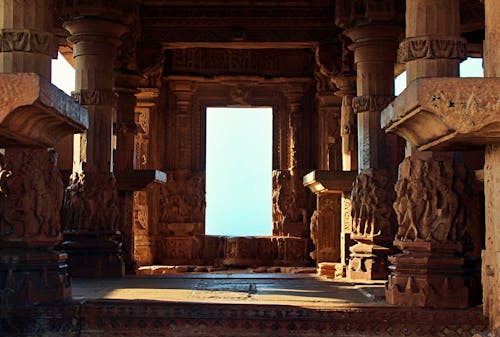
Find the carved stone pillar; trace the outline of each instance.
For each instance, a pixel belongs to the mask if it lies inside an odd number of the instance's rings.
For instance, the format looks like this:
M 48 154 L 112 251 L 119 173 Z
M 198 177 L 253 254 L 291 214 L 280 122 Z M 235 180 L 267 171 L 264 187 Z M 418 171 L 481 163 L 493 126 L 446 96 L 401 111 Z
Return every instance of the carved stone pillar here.
M 172 85 L 172 91 L 175 97 L 175 130 L 174 128 L 175 136 L 175 163 L 174 165 L 175 169 L 191 169 L 193 160 L 192 155 L 192 113 L 191 109 L 192 105 L 192 100 L 194 85 L 191 81 L 175 81 Z
M 403 305 L 439 307 L 465 307 L 476 302 L 477 294 L 472 290 L 478 287 L 478 280 L 473 276 L 474 264 L 464 258 L 464 251 L 471 228 L 481 228 L 471 224 L 474 218 L 467 212 L 478 206 L 467 193 L 472 187 L 468 185 L 465 169 L 453 159 L 453 153 L 418 152 L 413 146 L 407 145 L 407 158 L 400 164 L 398 181 L 396 185 L 397 196 L 394 206 L 397 216 L 399 228 L 394 244 L 404 252 L 390 258 L 392 265 L 386 295 L 389 303 Z M 460 38 L 460 0 L 431 1 L 427 0 L 407 1 L 406 18 L 406 38 L 400 45 L 399 54 L 400 60 L 406 63 L 408 84 L 419 78 L 433 77 L 458 77 L 458 65 L 465 55 L 465 41 Z
M 127 23 L 128 13 L 133 12 L 133 1 L 122 1 L 118 4 L 105 1 L 74 1 L 71 5 L 61 2 L 60 15 L 63 21 L 63 27 L 69 31 L 71 35 L 68 39 L 73 43 L 73 53 L 76 64 L 76 90 L 74 94 L 75 99 L 89 110 L 90 126 L 87 133 L 75 137 L 75 154 L 73 172 L 69 186 L 66 191 L 64 211 L 65 241 L 61 246 L 70 256 L 71 273 L 76 276 L 95 277 L 118 277 L 123 275 L 123 265 L 118 227 L 119 215 L 118 195 L 113 170 L 112 139 L 113 135 L 113 116 L 116 103 L 116 95 L 113 91 L 114 83 L 113 69 L 120 38 L 127 30 Z
M 135 138 L 138 131 L 138 127 L 135 123 L 135 109 L 137 101 L 136 94 L 138 91 L 137 87 L 141 76 L 135 72 L 127 70 L 115 72 L 114 90 L 118 95 L 116 117 L 116 149 L 114 152 L 114 171 L 130 171 L 136 169 L 136 145 Z M 119 193 L 119 203 L 120 217 L 117 229 L 121 232 L 122 250 L 125 267 L 127 273 L 133 273 L 137 267 L 133 257 L 134 225 L 134 191 L 124 190 L 117 185 Z
M 394 74 L 398 38 L 401 30 L 396 24 L 398 9 L 393 1 L 385 1 L 385 6 L 380 6 L 370 1 L 358 6 L 353 6 L 352 9 L 363 9 L 358 13 L 349 13 L 355 16 L 359 15 L 362 19 L 350 20 L 344 33 L 354 42 L 349 48 L 354 51 L 354 59 L 357 75 L 357 97 L 353 98 L 353 107 L 357 117 L 359 175 L 354 184 L 352 195 L 352 230 L 351 239 L 356 240 L 357 244 L 350 248 L 351 253 L 347 276 L 354 279 L 384 279 L 387 275 L 387 257 L 392 251 L 392 239 L 397 226 L 392 208 L 394 197 L 393 186 L 395 179 L 395 168 L 401 159 L 404 150 L 403 143 L 397 141 L 395 136 L 386 136 L 380 128 L 380 111 L 393 100 Z M 364 20 L 368 22 L 375 20 L 379 24 L 358 24 Z M 337 15 L 343 15 L 341 10 Z
M 52 1 L 17 1 L 5 0 L 0 5 L 0 74 L 0 147 L 6 150 L 0 156 L 0 283 L 2 315 L 7 324 L 3 330 L 9 332 L 9 322 L 18 319 L 19 312 L 11 308 L 41 303 L 65 301 L 71 299 L 71 284 L 67 272 L 67 255 L 53 249 L 62 238 L 60 216 L 63 194 L 63 185 L 57 165 L 57 154 L 52 148 L 62 137 L 83 131 L 88 124 L 87 112 L 50 82 L 51 68 L 51 58 L 57 56 L 57 40 L 52 31 L 52 15 L 54 7 Z
M 500 160 L 500 145 L 498 142 L 493 145 L 487 145 L 485 153 L 485 165 L 484 169 L 485 183 L 486 226 L 485 241 L 485 249 L 482 253 L 483 260 L 482 265 L 483 303 L 484 313 L 490 317 L 490 330 L 494 336 L 500 336 L 500 226 L 498 225 L 500 220 L 500 209 L 498 206 L 500 203 L 500 174 L 499 170 Z M 500 30 L 498 13 L 500 10 L 500 2 L 492 0 L 485 0 L 486 33 L 484 47 L 484 63 L 485 77 L 500 77 Z M 499 112 L 497 109 L 497 117 Z
M 340 122 L 342 142 L 342 170 L 352 172 L 358 170 L 357 137 L 356 115 L 352 105 L 352 101 L 356 93 L 356 77 L 354 72 L 350 68 L 336 75 L 333 79 L 334 82 L 339 89 L 335 94 L 342 97 L 341 114 Z M 353 242 L 351 239 L 352 225 L 352 205 L 350 196 L 351 192 L 350 190 L 344 191 L 341 196 L 341 215 L 340 262 L 342 266 L 342 272 L 340 274 L 345 277 L 350 254 L 349 249 Z

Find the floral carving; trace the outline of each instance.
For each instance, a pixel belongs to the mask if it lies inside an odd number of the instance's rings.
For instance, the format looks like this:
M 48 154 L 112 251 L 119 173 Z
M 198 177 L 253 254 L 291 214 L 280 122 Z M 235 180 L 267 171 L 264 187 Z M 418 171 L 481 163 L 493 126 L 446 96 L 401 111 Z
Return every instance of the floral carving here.
M 394 97 L 391 95 L 369 95 L 365 96 L 360 96 L 354 97 L 352 103 L 355 113 L 368 112 L 373 112 L 377 111 L 378 112 L 382 110 L 386 107 L 393 101 Z
M 369 238 L 378 237 L 392 239 L 396 229 L 396 223 L 395 214 L 392 205 L 395 199 L 394 186 L 394 179 L 384 171 L 380 170 L 370 175 L 362 173 L 358 175 L 354 184 L 351 197 L 352 207 L 352 232 L 354 236 Z
M 160 187 L 160 222 L 165 223 L 182 223 L 203 222 L 205 218 L 205 177 L 203 172 L 196 172 L 190 173 L 183 171 L 177 171 L 169 175 L 169 181 Z
M 119 214 L 118 201 L 118 193 L 116 187 L 116 182 L 113 173 L 98 173 L 74 172 L 70 178 L 70 184 L 65 190 L 63 210 L 63 226 L 64 230 L 102 231 L 116 231 L 118 227 Z
M 462 241 L 468 238 L 465 225 L 466 217 L 466 210 L 462 202 L 466 196 L 466 191 L 471 189 L 464 175 L 456 173 L 451 160 L 439 161 L 434 159 L 425 161 L 418 159 L 406 158 L 399 166 L 399 178 L 395 186 L 397 197 L 394 206 L 399 226 L 396 239 L 403 241 L 411 241 L 422 240 L 443 242 L 448 241 Z
M 63 185 L 57 165 L 57 153 L 53 150 L 14 149 L 6 151 L 5 158 L 1 158 L 0 167 L 0 239 L 7 241 L 25 241 L 29 243 L 44 242 L 57 242 L 60 238 L 60 210 L 63 199 Z
M 434 59 L 438 58 L 455 59 L 464 60 L 466 55 L 466 42 L 464 39 L 450 38 L 440 38 L 436 39 L 431 37 L 417 37 L 413 38 L 408 38 L 401 42 L 398 53 L 399 60 L 403 63 L 417 59 Z
M 58 42 L 56 36 L 51 33 L 26 29 L 0 29 L 0 52 L 28 52 L 44 54 L 57 59 Z

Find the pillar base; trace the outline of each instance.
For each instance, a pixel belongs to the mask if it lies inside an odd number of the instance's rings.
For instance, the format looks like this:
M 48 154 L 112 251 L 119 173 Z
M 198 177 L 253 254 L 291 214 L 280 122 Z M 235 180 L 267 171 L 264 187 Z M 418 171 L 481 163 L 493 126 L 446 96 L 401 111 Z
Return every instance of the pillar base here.
M 5 308 L 34 305 L 34 304 L 66 301 L 71 299 L 71 283 L 67 273 L 67 255 L 63 253 L 45 248 L 40 248 L 36 249 L 0 249 L 0 280 L 1 306 Z
M 69 268 L 72 277 L 100 278 L 103 277 L 123 277 L 125 273 L 124 262 L 121 253 L 121 243 L 116 239 L 120 232 L 111 232 L 106 235 L 102 233 L 96 234 L 72 232 L 70 233 L 64 233 L 64 240 L 60 245 L 60 249 L 68 254 Z
M 382 280 L 387 278 L 388 273 L 388 263 L 387 258 L 393 251 L 392 249 L 376 244 L 358 243 L 350 248 L 350 255 L 349 264 L 347 268 L 347 278 L 355 280 Z
M 479 291 L 480 287 L 477 267 L 477 263 L 462 256 L 462 244 L 455 242 L 446 242 L 442 243 L 422 241 L 409 242 L 395 241 L 394 244 L 402 249 L 404 253 L 389 257 L 391 273 L 389 277 L 389 282 L 386 286 L 386 301 L 391 304 L 405 306 L 444 308 L 465 308 L 480 303 L 480 296 Z

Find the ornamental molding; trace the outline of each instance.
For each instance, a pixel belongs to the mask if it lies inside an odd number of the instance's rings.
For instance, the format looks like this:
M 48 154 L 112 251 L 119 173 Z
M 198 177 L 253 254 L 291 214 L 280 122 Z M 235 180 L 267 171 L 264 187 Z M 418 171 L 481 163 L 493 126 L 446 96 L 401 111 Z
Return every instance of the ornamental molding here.
M 419 59 L 436 59 L 440 58 L 447 59 L 455 59 L 464 60 L 466 57 L 466 40 L 461 38 L 447 37 L 436 37 L 426 36 L 424 37 L 407 38 L 399 45 L 398 56 L 400 62 L 404 63 Z
M 381 111 L 386 107 L 394 100 L 394 96 L 390 95 L 367 95 L 365 96 L 358 96 L 353 98 L 352 105 L 354 109 L 355 113 Z
M 52 33 L 28 29 L 0 29 L 0 52 L 27 52 L 38 53 L 50 56 L 52 58 L 57 58 L 58 44 L 57 37 Z
M 72 92 L 71 94 L 75 101 L 82 105 L 102 105 L 115 106 L 117 99 L 117 95 L 115 92 L 106 90 L 94 90 L 80 89 L 82 90 Z

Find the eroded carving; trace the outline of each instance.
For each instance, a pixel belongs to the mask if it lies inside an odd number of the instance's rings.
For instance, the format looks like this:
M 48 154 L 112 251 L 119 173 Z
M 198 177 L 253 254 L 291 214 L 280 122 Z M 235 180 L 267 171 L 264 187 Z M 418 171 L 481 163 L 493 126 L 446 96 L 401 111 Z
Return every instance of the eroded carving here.
M 205 218 L 205 177 L 204 172 L 193 172 L 177 171 L 169 174 L 169 178 L 174 177 L 160 187 L 160 222 L 165 223 L 183 223 L 204 222 Z
M 64 230 L 69 231 L 92 231 L 94 232 L 107 231 L 113 232 L 117 230 L 119 217 L 118 198 L 114 173 L 73 172 L 70 178 L 70 184 L 65 190 L 62 221 Z
M 147 191 L 135 191 L 133 199 L 133 212 L 134 226 L 134 230 L 141 231 L 148 231 L 149 225 L 149 216 L 147 198 Z
M 286 170 L 281 172 L 277 170 L 273 172 L 273 234 L 280 236 L 292 235 L 297 236 L 301 236 L 307 232 L 309 227 L 308 222 L 308 201 L 307 192 L 302 183 L 302 176 L 298 177 L 296 172 Z M 292 225 L 297 225 L 299 228 L 297 232 L 287 227 L 296 227 Z
M 370 175 L 362 173 L 358 175 L 354 184 L 351 197 L 352 215 L 352 236 L 370 238 L 379 237 L 392 239 L 396 230 L 396 223 L 395 214 L 392 205 L 395 199 L 394 186 L 394 178 L 384 171 L 380 170 Z
M 422 240 L 442 242 L 449 241 L 462 241 L 468 238 L 466 223 L 466 206 L 460 203 L 466 201 L 466 191 L 470 189 L 470 177 L 468 183 L 466 179 L 465 170 L 456 171 L 451 160 L 439 161 L 434 159 L 425 161 L 418 159 L 406 158 L 399 166 L 399 178 L 395 186 L 397 196 L 394 206 L 399 226 L 396 239 L 404 241 L 413 241 Z
M 400 45 L 398 52 L 398 59 L 403 63 L 418 59 L 434 59 L 438 58 L 453 59 L 457 59 L 461 60 L 465 59 L 467 50 L 466 46 L 466 42 L 464 39 L 452 38 L 440 38 L 438 39 L 427 36 L 423 37 L 406 38 Z
M 41 31 L 37 31 L 29 29 L 0 29 L 0 52 L 29 52 L 43 54 L 50 56 L 52 58 L 57 58 L 58 42 L 56 36 L 51 33 Z
M 60 238 L 60 210 L 63 199 L 63 185 L 57 165 L 57 154 L 54 150 L 8 149 L 5 155 L 0 157 L 0 241 L 22 241 L 27 243 L 46 242 L 56 243 Z
M 365 96 L 358 96 L 353 98 L 352 103 L 353 108 L 356 113 L 367 112 L 379 112 L 389 105 L 393 100 L 395 96 L 389 95 L 369 95 Z
M 118 97 L 116 93 L 112 91 L 100 90 L 90 90 L 80 89 L 82 90 L 72 92 L 72 96 L 76 101 L 82 105 L 102 105 L 115 106 Z

